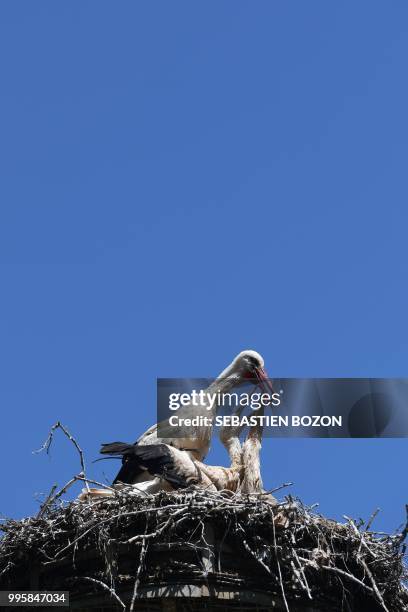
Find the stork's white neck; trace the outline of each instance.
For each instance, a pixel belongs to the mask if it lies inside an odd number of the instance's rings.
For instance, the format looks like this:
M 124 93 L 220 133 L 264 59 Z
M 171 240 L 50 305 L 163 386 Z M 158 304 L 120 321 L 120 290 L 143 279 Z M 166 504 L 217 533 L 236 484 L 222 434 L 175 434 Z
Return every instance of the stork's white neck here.
M 207 392 L 216 393 L 220 392 L 221 393 L 225 393 L 229 391 L 242 382 L 241 378 L 235 371 L 228 376 L 224 377 L 219 377 L 212 383 L 211 383 L 207 389 Z
M 232 372 L 229 376 L 221 378 L 221 377 L 218 378 L 212 383 L 209 386 L 205 391 L 207 393 L 217 395 L 215 403 L 213 407 L 209 412 L 209 416 L 214 416 L 218 412 L 219 406 L 218 397 L 225 393 L 227 393 L 237 386 L 243 382 L 241 378 L 236 372 Z M 223 373 L 223 376 L 226 371 L 226 369 Z

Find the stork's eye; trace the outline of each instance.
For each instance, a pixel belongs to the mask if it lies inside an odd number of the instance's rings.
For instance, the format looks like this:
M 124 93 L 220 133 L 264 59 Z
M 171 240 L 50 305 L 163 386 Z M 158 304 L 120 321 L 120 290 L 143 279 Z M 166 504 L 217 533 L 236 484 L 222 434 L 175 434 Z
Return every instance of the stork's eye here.
M 260 363 L 259 362 L 255 357 L 249 356 L 248 359 L 249 365 L 253 368 L 258 368 L 260 367 Z

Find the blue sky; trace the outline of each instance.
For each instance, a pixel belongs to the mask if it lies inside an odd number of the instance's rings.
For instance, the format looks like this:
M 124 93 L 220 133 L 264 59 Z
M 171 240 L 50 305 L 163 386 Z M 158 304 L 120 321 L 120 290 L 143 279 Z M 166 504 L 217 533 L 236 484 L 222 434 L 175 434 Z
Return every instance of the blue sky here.
M 215 375 L 244 347 L 262 352 L 271 376 L 407 376 L 407 127 L 408 89 L 406 76 L 408 4 L 401 2 L 248 2 L 62 3 L 2 2 L 0 9 L 0 280 L 1 461 L 2 489 L 0 512 L 20 517 L 37 511 L 36 493 L 47 492 L 55 481 L 63 485 L 78 468 L 76 455 L 66 440 L 59 436 L 50 458 L 30 452 L 41 445 L 51 424 L 60 419 L 81 442 L 89 461 L 97 456 L 100 442 L 135 439 L 155 418 L 155 377 L 203 377 Z M 264 481 L 269 488 L 294 480 L 293 491 L 331 516 L 369 516 L 377 506 L 383 508 L 376 527 L 393 531 L 403 520 L 407 495 L 406 468 L 407 440 L 267 440 L 263 449 Z M 115 467 L 104 462 L 90 466 L 90 474 L 98 479 L 112 476 Z M 226 455 L 216 443 L 209 460 L 226 463 Z

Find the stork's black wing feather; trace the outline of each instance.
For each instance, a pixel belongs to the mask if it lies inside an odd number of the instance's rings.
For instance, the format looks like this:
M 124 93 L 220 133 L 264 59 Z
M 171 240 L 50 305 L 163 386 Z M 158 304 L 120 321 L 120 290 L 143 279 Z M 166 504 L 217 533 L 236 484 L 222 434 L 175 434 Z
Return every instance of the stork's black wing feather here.
M 137 461 L 133 458 L 128 456 L 124 456 L 122 460 L 122 466 L 112 483 L 113 484 L 121 483 L 128 484 L 134 484 L 142 473 L 146 471 L 145 469 L 141 468 Z
M 146 445 L 147 446 L 132 445 L 120 442 L 116 442 L 102 445 L 101 454 L 122 455 L 122 467 L 113 482 L 113 484 L 120 482 L 127 484 L 134 484 L 138 476 L 147 470 L 151 475 L 164 477 L 174 488 L 185 488 L 190 484 L 176 472 L 173 457 L 171 453 L 170 447 L 164 444 Z
M 131 484 L 135 483 L 138 477 L 147 469 L 141 466 L 135 457 L 133 457 L 134 451 L 134 445 L 121 442 L 111 442 L 113 443 L 103 444 L 100 451 L 101 454 L 108 454 L 112 456 L 122 456 L 122 466 L 112 483 L 113 484 L 120 482 L 126 484 Z

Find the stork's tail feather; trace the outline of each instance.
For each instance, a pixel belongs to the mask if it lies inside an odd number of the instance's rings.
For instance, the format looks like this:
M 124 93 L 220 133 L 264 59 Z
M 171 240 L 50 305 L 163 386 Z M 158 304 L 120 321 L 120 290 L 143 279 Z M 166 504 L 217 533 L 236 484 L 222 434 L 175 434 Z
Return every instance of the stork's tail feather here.
M 120 455 L 128 454 L 129 453 L 133 453 L 135 445 L 130 444 L 122 442 L 114 442 L 102 444 L 100 451 L 101 454 Z

